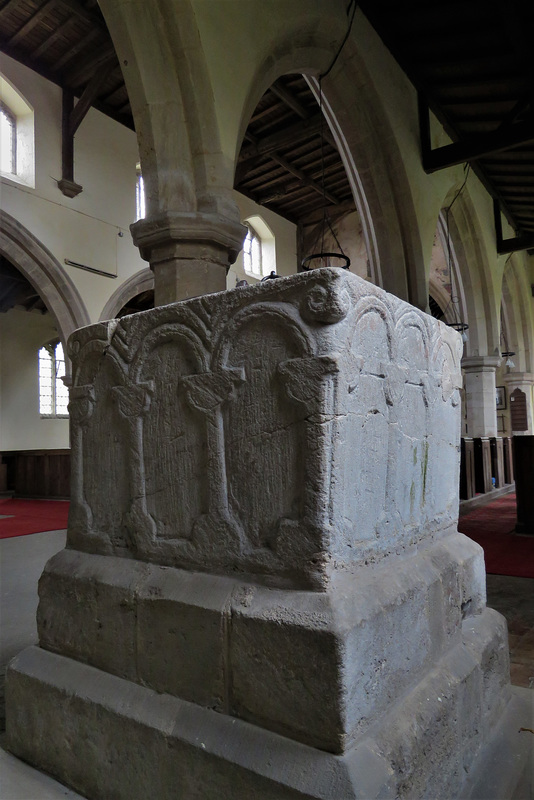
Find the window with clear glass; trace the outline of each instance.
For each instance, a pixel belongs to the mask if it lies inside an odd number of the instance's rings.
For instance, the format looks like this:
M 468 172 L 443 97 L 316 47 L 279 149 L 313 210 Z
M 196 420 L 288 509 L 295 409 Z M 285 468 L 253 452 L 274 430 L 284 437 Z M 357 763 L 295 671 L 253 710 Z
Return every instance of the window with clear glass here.
M 248 225 L 248 231 L 243 246 L 243 263 L 245 272 L 253 277 L 262 278 L 262 255 L 261 240 L 252 227 Z
M 143 176 L 142 176 L 140 168 L 140 163 L 137 166 L 136 196 L 136 220 L 145 218 L 146 214 L 145 193 Z
M 39 351 L 39 412 L 42 417 L 68 417 L 68 389 L 64 384 L 62 379 L 65 374 L 65 361 L 62 342 L 54 342 L 43 346 Z
M 16 118 L 7 105 L 0 101 L 0 172 L 11 174 L 16 174 Z

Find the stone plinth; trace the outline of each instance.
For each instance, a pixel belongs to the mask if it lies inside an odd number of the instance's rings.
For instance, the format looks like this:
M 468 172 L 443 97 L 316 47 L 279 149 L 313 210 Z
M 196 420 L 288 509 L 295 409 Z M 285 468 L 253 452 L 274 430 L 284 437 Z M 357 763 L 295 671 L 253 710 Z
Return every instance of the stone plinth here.
M 7 691 L 9 748 L 92 798 L 291 798 L 458 797 L 483 767 L 484 753 L 514 705 L 508 685 L 508 653 L 505 620 L 486 608 L 482 549 L 458 532 L 460 337 L 449 328 L 343 270 L 319 271 L 191 300 L 78 331 L 68 344 L 74 367 L 71 400 L 73 480 L 67 549 L 50 560 L 40 581 L 39 647 L 23 652 L 10 666 Z

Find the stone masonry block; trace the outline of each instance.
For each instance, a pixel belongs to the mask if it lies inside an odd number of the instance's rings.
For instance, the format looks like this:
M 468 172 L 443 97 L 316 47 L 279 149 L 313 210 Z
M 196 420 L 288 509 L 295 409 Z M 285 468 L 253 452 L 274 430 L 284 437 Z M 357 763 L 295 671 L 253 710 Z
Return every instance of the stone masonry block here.
M 138 681 L 157 690 L 222 711 L 227 711 L 227 669 L 226 665 L 227 631 L 231 593 L 235 585 L 231 580 L 209 575 L 200 576 L 172 569 L 154 567 L 149 577 L 140 589 L 137 599 L 137 651 Z
M 231 631 L 229 643 L 231 674 L 231 713 L 309 744 L 335 752 L 342 752 L 404 692 L 416 683 L 444 652 L 460 642 L 462 598 L 459 579 L 453 581 L 456 547 L 464 547 L 463 538 L 455 535 L 440 540 L 426 550 L 399 563 L 394 574 L 380 568 L 337 577 L 328 593 L 289 592 L 261 587 L 251 587 L 232 604 Z M 442 575 L 449 576 L 450 583 L 444 592 Z
M 71 550 L 62 550 L 47 563 L 39 584 L 40 600 L 37 617 L 39 640 L 42 647 L 81 660 L 125 678 L 136 680 L 136 650 L 137 628 L 135 598 L 136 587 L 148 576 L 149 565 L 130 561 L 126 570 L 119 559 L 100 556 L 91 556 Z
M 278 589 L 226 578 L 66 550 L 54 557 L 47 566 L 41 584 L 39 625 L 42 646 L 163 692 L 243 718 L 306 743 L 335 752 L 342 752 L 440 657 L 460 640 L 463 597 L 456 565 L 481 557 L 476 546 L 460 534 L 451 534 L 401 560 L 392 576 L 384 565 L 338 574 L 327 593 Z
M 484 726 L 489 728 L 496 723 L 510 697 L 510 664 L 506 621 L 502 615 L 492 609 L 486 609 L 482 618 L 471 618 L 465 621 L 463 627 L 463 638 L 465 643 L 479 663 L 481 672 L 481 706 Z

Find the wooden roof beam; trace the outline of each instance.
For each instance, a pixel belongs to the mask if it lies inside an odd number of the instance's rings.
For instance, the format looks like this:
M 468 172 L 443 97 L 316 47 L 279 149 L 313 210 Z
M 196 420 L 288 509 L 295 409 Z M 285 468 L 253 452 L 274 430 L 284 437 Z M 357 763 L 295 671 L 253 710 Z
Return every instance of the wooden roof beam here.
M 271 86 L 270 91 L 274 94 L 303 119 L 307 119 L 310 115 L 308 111 L 291 92 L 280 84 L 276 83 Z
M 104 62 L 95 73 L 93 77 L 86 87 L 71 113 L 69 121 L 69 133 L 73 136 L 98 95 L 100 90 L 111 72 L 114 68 L 114 65 L 108 62 Z
M 107 27 L 101 16 L 87 9 L 77 0 L 59 0 L 60 3 L 74 14 L 85 21 L 90 22 L 92 26 L 96 26 L 107 33 Z
M 494 198 L 494 215 L 496 238 L 496 244 L 498 255 L 507 254 L 523 250 L 534 248 L 534 234 L 519 236 L 507 239 L 503 239 L 500 202 Z
M 68 17 L 62 24 L 58 26 L 52 34 L 43 41 L 41 45 L 32 51 L 32 58 L 37 59 L 53 45 L 68 29 L 75 21 L 75 17 Z
M 102 49 L 94 51 L 79 63 L 78 68 L 67 76 L 67 82 L 70 88 L 75 88 L 93 77 L 95 70 L 99 71 L 101 67 L 111 64 L 115 66 L 117 62 L 117 58 L 115 50 L 111 42 L 109 45 L 105 45 Z
M 93 42 L 101 33 L 98 29 L 92 28 L 80 41 L 62 55 L 55 63 L 51 65 L 50 69 L 52 73 L 56 73 L 75 58 L 75 56 Z
M 67 197 L 74 197 L 82 191 L 82 187 L 74 181 L 74 136 L 79 126 L 97 97 L 102 86 L 110 73 L 114 69 L 114 64 L 107 62 L 102 63 L 87 85 L 76 105 L 74 105 L 74 96 L 71 89 L 63 89 L 62 149 L 62 178 L 58 183 L 59 190 Z
M 6 15 L 7 16 L 10 11 L 18 4 L 19 0 L 8 0 L 6 4 L 0 9 L 0 23 Z
M 322 114 L 318 113 L 312 117 L 294 124 L 286 128 L 282 131 L 257 139 L 254 144 L 242 149 L 239 157 L 239 161 L 244 161 L 250 159 L 255 158 L 259 155 L 266 155 L 277 150 L 294 145 L 298 142 L 310 137 L 323 131 L 323 134 L 328 131 L 328 126 Z
M 314 180 L 308 176 L 301 170 L 276 153 L 270 153 L 269 157 L 278 164 L 301 181 L 303 185 L 310 187 L 317 192 L 332 204 L 337 205 L 339 202 L 338 198 L 330 193 Z
M 46 15 L 57 6 L 58 0 L 47 0 L 22 26 L 11 38 L 7 40 L 7 43 L 12 46 L 16 45 L 21 39 L 37 26 Z
M 429 109 L 425 98 L 419 93 L 419 113 L 420 133 L 423 167 L 427 174 L 449 167 L 479 159 L 491 154 L 534 141 L 534 120 L 515 124 L 487 133 L 481 134 L 432 150 L 431 146 Z

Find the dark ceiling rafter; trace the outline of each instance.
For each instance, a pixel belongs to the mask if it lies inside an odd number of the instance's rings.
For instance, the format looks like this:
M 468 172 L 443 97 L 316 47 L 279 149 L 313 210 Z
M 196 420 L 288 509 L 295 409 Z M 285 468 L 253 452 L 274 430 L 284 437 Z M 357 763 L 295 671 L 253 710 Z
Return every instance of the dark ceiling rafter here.
M 417 0 L 361 0 L 359 6 L 424 100 L 422 143 L 425 169 L 440 169 L 469 160 L 476 175 L 494 198 L 516 232 L 516 243 L 534 232 L 534 69 L 530 39 L 534 24 L 534 1 L 522 0 L 439 0 L 427 4 Z M 250 121 L 236 170 L 235 188 L 297 223 L 315 217 L 326 201 L 330 214 L 341 208 L 354 209 L 354 202 L 336 144 L 303 77 L 292 75 L 280 77 L 260 101 Z M 91 106 L 133 129 L 133 118 L 118 59 L 97 0 L 0 0 L 0 49 L 61 87 L 66 95 L 65 129 L 71 137 Z M 432 151 L 429 146 L 428 108 L 437 116 L 453 143 Z
M 308 138 L 313 134 L 320 133 L 325 126 L 321 113 L 319 113 L 307 119 L 299 121 L 289 126 L 282 130 L 258 139 L 252 144 L 242 149 L 239 157 L 239 161 L 254 160 L 257 156 L 267 154 L 293 145 Z
M 76 17 L 69 17 L 60 24 L 53 33 L 44 40 L 42 44 L 35 49 L 32 54 L 34 59 L 37 59 L 41 56 L 54 45 L 54 43 L 60 39 L 76 21 Z
M 322 220 L 324 207 L 347 213 L 355 210 L 355 204 L 345 170 L 334 139 L 306 81 L 302 76 L 292 75 L 278 79 L 263 96 L 252 116 L 244 138 L 235 173 L 235 188 L 261 205 L 265 205 L 293 222 L 304 224 L 308 217 L 320 211 Z
M 11 46 L 15 45 L 25 37 L 30 31 L 34 29 L 49 12 L 53 8 L 57 7 L 58 0 L 47 0 L 22 26 L 15 34 L 11 36 L 7 43 Z
M 534 230 L 534 197 L 519 206 L 515 204 L 517 191 L 530 190 L 534 195 L 534 172 L 528 168 L 524 160 L 534 156 L 534 63 L 532 59 L 530 39 L 534 23 L 534 3 L 530 0 L 511 0 L 506 4 L 497 0 L 440 0 L 436 3 L 422 4 L 416 0 L 408 0 L 400 6 L 392 0 L 362 0 L 360 7 L 419 93 L 419 104 L 422 160 L 425 171 L 430 172 L 467 162 L 493 198 L 499 202 L 501 211 L 518 234 L 514 239 L 517 245 Z M 429 110 L 433 112 L 452 140 L 452 144 L 432 150 L 430 146 Z
M 63 89 L 62 150 L 62 179 L 57 184 L 63 194 L 69 197 L 75 197 L 82 191 L 82 187 L 74 181 L 74 136 L 84 118 L 97 97 L 100 90 L 114 66 L 108 61 L 104 61 L 94 74 L 91 80 L 86 86 L 78 102 L 74 105 L 74 93 L 68 89 Z
M 522 145 L 534 142 L 534 119 L 519 123 L 508 123 L 500 125 L 495 131 L 464 138 L 457 142 L 432 149 L 430 131 L 430 111 L 423 96 L 419 94 L 419 113 L 421 144 L 423 165 L 425 172 L 430 173 L 463 163 L 472 161 Z
M 501 208 L 498 200 L 494 200 L 494 217 L 496 236 L 496 244 L 498 255 L 509 254 L 520 251 L 534 248 L 534 234 L 518 236 L 507 239 L 503 238 L 501 215 Z
M 0 255 L 0 313 L 5 313 L 16 306 L 27 311 L 38 311 L 42 314 L 46 314 L 48 310 L 44 302 L 36 290 L 23 274 L 6 258 Z
M 97 94 L 93 96 L 92 105 L 102 112 L 133 129 L 133 120 L 119 63 L 106 25 L 97 3 L 92 0 L 8 0 L 2 4 L 0 0 L 0 50 L 65 89 L 72 89 L 77 97 L 82 97 L 88 85 L 106 63 L 110 68 Z

